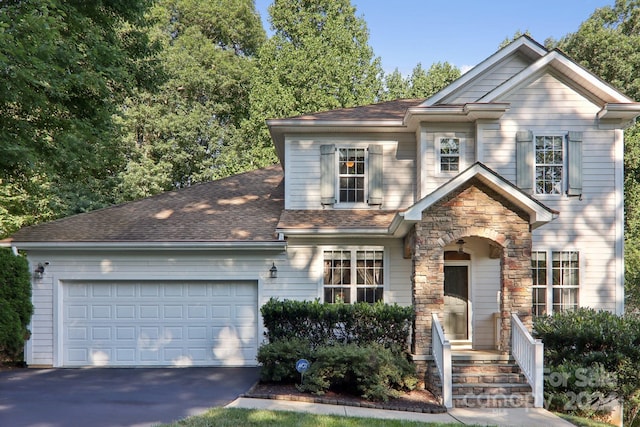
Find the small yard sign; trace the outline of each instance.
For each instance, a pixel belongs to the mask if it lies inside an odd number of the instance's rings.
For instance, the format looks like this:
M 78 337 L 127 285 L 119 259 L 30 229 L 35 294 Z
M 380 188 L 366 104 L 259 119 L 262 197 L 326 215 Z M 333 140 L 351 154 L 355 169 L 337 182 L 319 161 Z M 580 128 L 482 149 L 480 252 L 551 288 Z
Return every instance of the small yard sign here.
M 308 370 L 310 366 L 310 362 L 308 360 L 304 359 L 299 359 L 296 363 L 296 369 L 301 375 L 301 384 L 303 384 L 304 378 L 304 373 Z

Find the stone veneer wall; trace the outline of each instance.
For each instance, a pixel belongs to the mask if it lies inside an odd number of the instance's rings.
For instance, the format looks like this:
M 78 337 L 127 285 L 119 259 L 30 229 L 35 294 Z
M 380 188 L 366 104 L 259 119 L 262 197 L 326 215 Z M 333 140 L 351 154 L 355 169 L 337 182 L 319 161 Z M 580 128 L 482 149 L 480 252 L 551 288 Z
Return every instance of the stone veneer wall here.
M 427 368 L 426 363 L 418 361 L 431 354 L 431 312 L 438 312 L 441 322 L 444 305 L 444 247 L 460 238 L 479 237 L 489 239 L 502 248 L 501 265 L 501 332 L 499 350 L 508 353 L 510 346 L 510 314 L 515 311 L 527 326 L 531 327 L 531 252 L 532 242 L 528 215 L 477 179 L 473 179 L 423 212 L 422 221 L 416 224 L 413 230 L 413 272 L 412 276 L 413 302 L 416 313 L 411 350 L 416 357 L 419 373 L 424 374 Z

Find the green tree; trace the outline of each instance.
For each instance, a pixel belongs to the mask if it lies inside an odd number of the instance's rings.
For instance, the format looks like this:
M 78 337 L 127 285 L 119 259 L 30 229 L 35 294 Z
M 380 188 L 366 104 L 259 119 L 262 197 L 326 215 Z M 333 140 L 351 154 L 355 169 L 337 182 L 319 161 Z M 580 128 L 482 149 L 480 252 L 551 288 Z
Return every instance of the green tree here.
M 15 359 L 22 350 L 25 340 L 28 339 L 29 333 L 27 326 L 30 322 L 33 309 L 31 301 L 31 285 L 27 260 L 22 257 L 13 255 L 10 249 L 0 248 L 0 360 L 7 358 L 11 360 Z
M 614 5 L 597 9 L 579 28 L 577 32 L 569 34 L 554 45 L 550 41 L 551 47 L 558 47 L 597 75 L 635 100 L 640 100 L 640 75 L 637 71 L 640 67 L 640 0 L 616 0 Z M 640 129 L 638 124 L 625 131 L 625 156 L 624 160 L 625 174 L 625 250 L 626 272 L 625 277 L 628 308 L 640 308 Z
M 384 83 L 384 88 L 380 98 L 381 101 L 389 101 L 404 98 L 408 98 L 408 96 L 410 89 L 409 81 L 403 76 L 397 68 L 391 74 L 385 74 L 383 79 Z
M 121 175 L 120 198 L 126 200 L 139 198 L 174 188 L 187 186 L 193 183 L 222 177 L 237 171 L 234 165 L 234 157 L 227 154 L 239 140 L 237 133 L 241 122 L 248 116 L 250 77 L 254 70 L 253 58 L 266 37 L 252 0 L 227 0 L 212 2 L 192 0 L 159 0 L 153 7 L 147 17 L 153 24 L 149 30 L 150 39 L 161 46 L 157 58 L 165 66 L 156 87 L 150 90 L 141 89 L 126 104 L 123 126 L 126 131 L 123 137 L 129 149 L 129 160 Z
M 133 86 L 137 78 L 144 76 L 140 52 L 145 45 L 144 36 L 134 28 L 147 4 L 146 0 L 135 0 L 124 2 L 96 2 L 48 0 L 0 1 L 0 131 L 0 238 L 22 226 L 102 206 L 110 202 L 116 182 L 115 178 L 125 159 L 116 135 L 117 129 L 113 119 L 129 87 Z
M 274 34 L 260 49 L 251 92 L 250 119 L 244 125 L 247 143 L 238 154 L 249 168 L 275 162 L 275 155 L 265 124 L 265 119 L 290 117 L 302 114 L 372 103 L 376 101 L 381 91 L 381 70 L 380 59 L 375 57 L 372 49 L 368 44 L 368 31 L 364 20 L 356 16 L 356 11 L 349 0 L 276 0 L 269 8 L 271 26 Z
M 428 71 L 425 71 L 420 62 L 415 66 L 411 75 L 405 79 L 397 69 L 390 74 L 384 77 L 384 90 L 381 96 L 381 101 L 387 101 L 402 98 L 427 98 L 433 95 L 451 83 L 460 76 L 460 70 L 447 62 L 438 62 L 432 64 Z
M 442 89 L 460 77 L 460 70 L 447 62 L 438 62 L 431 65 L 428 71 L 425 72 L 420 63 L 415 67 L 409 79 L 410 89 L 408 95 L 409 98 L 414 98 L 429 97 Z

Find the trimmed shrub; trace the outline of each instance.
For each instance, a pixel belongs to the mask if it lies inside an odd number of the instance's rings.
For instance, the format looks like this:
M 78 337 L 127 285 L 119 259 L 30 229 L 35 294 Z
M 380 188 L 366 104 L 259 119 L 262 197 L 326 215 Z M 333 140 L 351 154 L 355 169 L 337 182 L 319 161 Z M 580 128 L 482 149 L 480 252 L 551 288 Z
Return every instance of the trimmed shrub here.
M 400 351 L 407 349 L 410 330 L 414 315 L 413 308 L 381 303 L 371 304 L 366 303 L 348 304 L 324 304 L 317 302 L 287 300 L 281 301 L 271 298 L 261 309 L 267 336 L 269 342 L 283 340 L 300 339 L 307 340 L 313 348 L 326 345 L 353 343 L 363 345 L 375 343 Z
M 21 352 L 24 344 L 23 329 L 18 316 L 6 301 L 0 300 L 0 361 L 4 359 L 13 360 L 15 356 Z
M 391 397 L 397 397 L 401 390 L 413 390 L 417 383 L 414 366 L 402 356 L 378 344 L 372 344 L 364 346 L 353 344 L 340 344 L 335 346 L 318 347 L 315 352 L 313 361 L 309 370 L 305 375 L 305 382 L 298 389 L 318 394 L 322 394 L 329 390 L 342 391 L 359 395 L 368 400 L 386 401 Z
M 27 259 L 15 255 L 9 249 L 0 248 L 0 358 L 15 361 L 23 350 L 24 341 L 30 336 L 27 327 L 30 321 L 33 310 L 31 299 L 31 289 L 30 276 Z
M 534 319 L 534 334 L 544 342 L 546 374 L 544 387 L 546 400 L 550 409 L 590 416 L 601 412 L 613 399 L 618 398 L 624 402 L 626 425 L 632 425 L 633 419 L 638 410 L 638 400 L 640 396 L 640 322 L 638 317 L 629 316 L 621 317 L 607 311 L 598 311 L 586 308 L 581 308 L 574 311 L 557 313 L 552 316 Z
M 295 338 L 290 340 L 282 340 L 262 345 L 258 350 L 257 360 L 262 365 L 260 375 L 261 381 L 266 382 L 275 382 L 294 383 L 300 379 L 300 374 L 296 371 L 295 367 L 298 360 L 303 358 L 311 360 L 314 358 L 308 341 Z

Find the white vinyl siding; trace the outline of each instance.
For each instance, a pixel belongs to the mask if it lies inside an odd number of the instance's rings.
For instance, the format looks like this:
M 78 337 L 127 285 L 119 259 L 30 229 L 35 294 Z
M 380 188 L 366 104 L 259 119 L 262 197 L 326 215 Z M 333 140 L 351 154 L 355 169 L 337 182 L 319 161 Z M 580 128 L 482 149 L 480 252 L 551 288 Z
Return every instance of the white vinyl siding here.
M 406 208 L 414 203 L 415 183 L 415 134 L 391 134 L 389 135 L 365 135 L 356 137 L 347 135 L 340 135 L 333 137 L 320 136 L 316 137 L 304 137 L 288 136 L 286 141 L 285 196 L 285 209 L 322 209 L 321 184 L 320 146 L 327 145 L 333 145 L 337 148 L 359 148 L 366 149 L 370 146 L 376 145 L 382 147 L 382 190 L 381 195 L 382 205 L 374 205 L 374 209 L 381 208 L 387 210 Z
M 447 104 L 461 104 L 475 102 L 480 98 L 492 90 L 497 86 L 505 82 L 524 69 L 532 62 L 530 59 L 518 54 L 506 58 L 501 62 L 495 65 L 491 71 L 483 75 L 478 76 L 478 78 L 459 92 L 454 92 L 443 100 L 442 103 Z
M 499 127 L 483 130 L 482 153 L 483 162 L 503 177 L 516 183 L 515 145 L 517 132 L 526 129 L 535 134 L 567 134 L 571 131 L 582 132 L 582 181 L 581 198 L 577 197 L 538 195 L 534 196 L 548 207 L 559 212 L 558 217 L 549 223 L 533 231 L 533 248 L 578 248 L 582 259 L 589 260 L 581 265 L 583 275 L 580 287 L 580 305 L 619 312 L 620 298 L 623 293 L 623 281 L 619 261 L 623 257 L 621 245 L 616 244 L 621 238 L 619 230 L 622 225 L 622 206 L 619 191 L 616 187 L 616 168 L 622 168 L 622 158 L 617 154 L 620 150 L 621 140 L 616 140 L 616 131 L 594 128 L 594 118 L 600 108 L 553 76 L 544 75 L 499 100 L 510 103 L 510 109 L 502 116 Z
M 427 123 L 422 125 L 419 133 L 420 141 L 418 148 L 419 163 L 418 168 L 418 199 L 421 199 L 448 181 L 454 176 L 476 161 L 474 131 L 472 126 L 468 124 L 452 123 Z M 440 138 L 453 138 L 460 140 L 459 165 L 459 171 L 441 172 Z

